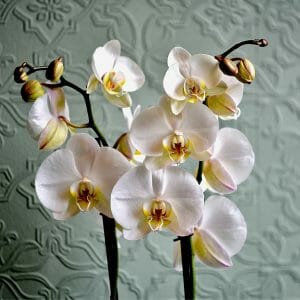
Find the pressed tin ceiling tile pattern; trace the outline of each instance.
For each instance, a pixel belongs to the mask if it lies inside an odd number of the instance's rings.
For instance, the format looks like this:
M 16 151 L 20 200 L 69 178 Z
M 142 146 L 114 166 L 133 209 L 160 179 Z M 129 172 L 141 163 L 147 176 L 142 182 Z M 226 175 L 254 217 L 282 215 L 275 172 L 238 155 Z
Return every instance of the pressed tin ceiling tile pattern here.
M 214 270 L 196 263 L 197 295 L 198 299 L 264 299 L 299 300 L 300 284 L 300 200 L 298 195 L 300 182 L 299 160 L 300 136 L 299 130 L 300 100 L 300 1 L 284 0 L 241 1 L 235 0 L 217 0 L 213 1 L 127 0 L 72 0 L 0 0 L 0 292 L 0 299 L 108 299 L 109 294 L 104 243 L 100 219 L 97 215 L 83 214 L 65 222 L 59 222 L 52 219 L 48 211 L 41 206 L 34 192 L 34 177 L 38 166 L 48 154 L 39 152 L 36 144 L 26 131 L 26 120 L 30 105 L 22 102 L 19 93 L 20 86 L 13 82 L 12 73 L 15 66 L 25 60 L 37 65 L 47 63 L 57 56 L 64 57 L 66 77 L 80 85 L 85 85 L 91 73 L 90 60 L 93 50 L 114 37 L 121 41 L 123 54 L 132 58 L 141 65 L 146 75 L 146 83 L 140 91 L 132 94 L 135 105 L 139 103 L 144 107 L 157 102 L 162 92 L 162 79 L 167 67 L 166 60 L 169 50 L 177 44 L 195 53 L 218 54 L 234 43 L 244 39 L 266 37 L 271 44 L 265 49 L 249 46 L 238 51 L 237 55 L 249 57 L 256 64 L 257 78 L 251 86 L 246 86 L 239 119 L 226 124 L 239 129 L 245 133 L 253 145 L 256 156 L 256 165 L 250 178 L 230 197 L 241 209 L 248 224 L 247 242 L 240 254 L 234 258 L 234 267 L 227 270 Z M 172 269 L 172 236 L 167 233 L 149 235 L 146 239 L 135 242 L 120 241 L 120 258 L 119 291 L 121 299 L 183 299 L 182 275 Z M 98 123 L 112 143 L 124 129 L 125 123 L 118 108 L 110 106 L 98 92 L 92 99 Z M 68 90 L 67 95 L 75 121 L 84 121 L 83 103 L 80 96 Z

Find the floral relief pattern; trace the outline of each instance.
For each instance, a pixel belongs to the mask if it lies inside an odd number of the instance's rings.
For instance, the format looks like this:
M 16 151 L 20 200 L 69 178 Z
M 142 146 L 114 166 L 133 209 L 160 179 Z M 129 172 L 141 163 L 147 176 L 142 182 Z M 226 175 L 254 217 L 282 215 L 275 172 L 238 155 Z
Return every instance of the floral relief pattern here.
M 66 14 L 70 13 L 72 9 L 70 5 L 64 3 L 63 1 L 59 0 L 36 0 L 36 4 L 29 4 L 27 7 L 28 11 L 35 14 L 36 16 L 36 21 L 38 22 L 42 22 L 50 29 L 52 29 L 55 24 L 61 22 L 62 22 L 66 15 Z
M 238 205 L 246 219 L 249 235 L 242 251 L 233 260 L 234 267 L 230 270 L 215 270 L 196 262 L 197 298 L 202 299 L 231 300 L 256 299 L 265 300 L 278 299 L 295 300 L 299 298 L 300 265 L 300 247 L 299 156 L 300 139 L 298 127 L 300 116 L 299 94 L 300 72 L 299 38 L 300 8 L 298 1 L 215 0 L 211 1 L 128 0 L 118 1 L 101 0 L 71 1 L 55 0 L 0 1 L 0 247 L 0 299 L 107 299 L 109 294 L 106 266 L 104 240 L 98 215 L 82 215 L 62 223 L 52 220 L 49 212 L 39 203 L 34 191 L 34 177 L 38 165 L 48 154 L 41 154 L 26 132 L 26 120 L 29 109 L 16 93 L 17 88 L 12 78 L 14 64 L 25 60 L 42 65 L 54 55 L 61 55 L 65 61 L 66 76 L 84 87 L 86 83 L 83 79 L 92 72 L 90 62 L 86 58 L 91 56 L 95 48 L 111 39 L 119 39 L 124 47 L 124 55 L 139 63 L 147 79 L 141 91 L 132 93 L 133 101 L 142 105 L 143 109 L 157 101 L 163 91 L 162 80 L 167 68 L 165 57 L 173 46 L 185 47 L 193 54 L 200 52 L 215 55 L 237 42 L 252 37 L 267 38 L 271 44 L 264 52 L 256 51 L 250 46 L 245 51 L 257 67 L 256 79 L 249 89 L 246 85 L 239 123 L 231 121 L 230 125 L 244 132 L 253 146 L 256 158 L 256 164 L 248 183 L 240 185 L 237 192 L 229 198 Z M 173 234 L 160 232 L 137 242 L 120 239 L 120 259 L 119 292 L 123 299 L 183 299 L 182 274 L 172 269 Z M 91 98 L 97 122 L 112 142 L 124 129 L 120 110 L 109 106 L 97 91 Z M 67 90 L 66 96 L 79 119 L 86 121 L 78 105 L 82 100 Z

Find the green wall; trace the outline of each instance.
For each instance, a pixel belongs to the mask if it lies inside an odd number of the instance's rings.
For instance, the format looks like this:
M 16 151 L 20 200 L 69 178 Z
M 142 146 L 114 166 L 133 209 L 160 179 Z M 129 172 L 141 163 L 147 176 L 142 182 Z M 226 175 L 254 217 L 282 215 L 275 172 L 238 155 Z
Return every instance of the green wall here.
M 52 219 L 48 211 L 42 207 L 35 195 L 33 183 L 36 169 L 48 153 L 38 151 L 36 142 L 31 139 L 26 129 L 26 120 L 30 105 L 22 102 L 19 94 L 20 86 L 13 82 L 12 73 L 15 66 L 26 60 L 37 65 L 47 63 L 59 55 L 64 58 L 66 77 L 84 87 L 91 73 L 90 58 L 95 48 L 114 38 L 121 40 L 124 55 L 131 57 L 141 65 L 146 75 L 146 83 L 142 89 L 132 95 L 135 105 L 139 103 L 144 107 L 157 102 L 162 91 L 162 80 L 167 67 L 166 60 L 169 50 L 177 44 L 195 53 L 217 54 L 240 40 L 265 37 L 269 40 L 270 46 L 264 49 L 248 46 L 235 54 L 246 56 L 256 65 L 257 77 L 252 85 L 246 86 L 239 119 L 226 124 L 242 130 L 252 143 L 256 156 L 256 165 L 249 179 L 230 197 L 242 210 L 248 225 L 247 242 L 240 254 L 234 258 L 234 267 L 227 270 L 215 270 L 196 263 L 197 299 L 264 299 L 299 300 L 300 284 L 300 242 L 299 155 L 300 137 L 299 130 L 300 104 L 300 1 L 276 0 L 217 0 L 213 1 L 129 0 L 32 0 L 0 0 L 0 299 L 108 299 L 108 284 L 103 236 L 100 231 L 100 218 L 96 215 L 82 214 L 66 222 L 58 222 Z M 182 275 L 172 269 L 172 235 L 165 233 L 149 235 L 146 239 L 135 242 L 120 241 L 120 299 L 183 299 Z M 98 93 L 91 97 L 98 122 L 112 144 L 126 125 L 120 112 Z M 68 97 L 74 121 L 85 121 L 82 98 L 68 90 Z

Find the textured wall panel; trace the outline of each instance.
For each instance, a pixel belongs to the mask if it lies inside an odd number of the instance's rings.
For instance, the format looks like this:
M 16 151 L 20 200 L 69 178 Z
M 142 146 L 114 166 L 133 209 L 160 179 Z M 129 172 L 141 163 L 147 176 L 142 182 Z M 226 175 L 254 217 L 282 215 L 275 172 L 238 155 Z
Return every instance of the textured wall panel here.
M 257 78 L 253 85 L 245 87 L 245 94 L 241 105 L 242 113 L 238 120 L 229 124 L 243 131 L 252 143 L 256 154 L 256 165 L 250 178 L 229 198 L 235 201 L 245 216 L 249 230 L 247 242 L 240 254 L 234 258 L 234 268 L 227 270 L 214 270 L 196 263 L 198 299 L 264 299 L 299 300 L 300 284 L 300 202 L 298 193 L 300 185 L 299 157 L 300 139 L 299 126 L 300 104 L 300 1 L 292 0 L 212 0 L 208 1 L 186 0 L 65 0 L 0 0 L 0 299 L 108 299 L 108 284 L 104 244 L 97 215 L 80 215 L 66 222 L 56 222 L 37 200 L 34 190 L 34 175 L 38 166 L 48 153 L 40 153 L 26 131 L 26 119 L 30 106 L 20 99 L 19 86 L 13 82 L 12 73 L 15 66 L 25 60 L 37 64 L 47 63 L 56 56 L 63 56 L 67 78 L 84 87 L 91 73 L 90 58 L 94 49 L 114 37 L 121 41 L 124 55 L 131 57 L 141 65 L 146 75 L 146 83 L 142 89 L 132 95 L 135 104 L 139 103 L 144 107 L 157 102 L 162 91 L 162 80 L 167 67 L 166 60 L 169 50 L 177 44 L 193 52 L 218 54 L 235 42 L 249 38 L 266 37 L 271 45 L 265 49 L 250 46 L 239 51 L 236 55 L 246 55 L 256 64 Z M 183 291 L 181 275 L 172 269 L 172 236 L 166 233 L 149 235 L 145 240 L 134 242 L 120 241 L 120 294 L 122 299 L 182 299 Z M 119 110 L 109 105 L 98 92 L 92 99 L 98 122 L 112 144 L 125 125 Z M 84 121 L 87 117 L 82 114 L 82 98 L 68 90 L 68 98 L 75 121 Z

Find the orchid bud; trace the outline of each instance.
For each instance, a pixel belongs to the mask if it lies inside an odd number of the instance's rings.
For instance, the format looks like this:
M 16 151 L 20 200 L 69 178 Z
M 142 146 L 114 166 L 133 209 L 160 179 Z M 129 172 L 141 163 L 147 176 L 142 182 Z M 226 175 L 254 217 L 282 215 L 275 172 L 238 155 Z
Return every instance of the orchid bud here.
M 44 95 L 44 90 L 40 82 L 36 80 L 29 80 L 23 85 L 21 91 L 21 95 L 24 101 L 27 102 L 31 102 L 35 101 L 38 97 L 40 97 Z
M 237 65 L 238 71 L 238 75 L 237 73 L 236 78 L 240 81 L 244 83 L 248 83 L 249 84 L 254 80 L 255 76 L 255 69 L 253 64 L 247 59 L 241 59 Z
M 16 83 L 23 83 L 27 81 L 28 80 L 28 76 L 26 72 L 22 66 L 18 66 L 20 67 L 16 67 L 14 71 L 14 79 Z
M 236 76 L 238 73 L 238 68 L 236 64 L 231 59 L 225 58 L 219 62 L 219 66 L 222 72 L 226 75 L 232 76 Z
M 64 67 L 63 62 L 61 57 L 58 57 L 50 63 L 46 71 L 46 75 L 45 73 L 46 78 L 52 81 L 58 81 L 62 75 L 64 70 Z

